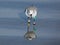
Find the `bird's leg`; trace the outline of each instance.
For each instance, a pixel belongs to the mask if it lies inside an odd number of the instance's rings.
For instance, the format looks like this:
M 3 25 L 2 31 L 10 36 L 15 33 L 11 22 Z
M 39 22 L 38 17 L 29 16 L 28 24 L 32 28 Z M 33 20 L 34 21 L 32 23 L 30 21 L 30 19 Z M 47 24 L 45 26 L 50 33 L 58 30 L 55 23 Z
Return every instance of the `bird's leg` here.
M 33 30 L 36 31 L 36 26 L 35 28 L 36 24 L 35 19 L 33 19 Z

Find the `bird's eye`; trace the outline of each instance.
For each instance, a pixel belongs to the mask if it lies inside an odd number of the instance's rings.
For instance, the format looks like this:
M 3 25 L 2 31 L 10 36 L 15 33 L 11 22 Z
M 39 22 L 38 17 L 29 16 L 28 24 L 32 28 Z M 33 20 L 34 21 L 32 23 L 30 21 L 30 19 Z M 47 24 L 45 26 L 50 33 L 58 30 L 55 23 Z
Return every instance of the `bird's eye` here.
M 31 38 L 30 36 L 29 38 Z

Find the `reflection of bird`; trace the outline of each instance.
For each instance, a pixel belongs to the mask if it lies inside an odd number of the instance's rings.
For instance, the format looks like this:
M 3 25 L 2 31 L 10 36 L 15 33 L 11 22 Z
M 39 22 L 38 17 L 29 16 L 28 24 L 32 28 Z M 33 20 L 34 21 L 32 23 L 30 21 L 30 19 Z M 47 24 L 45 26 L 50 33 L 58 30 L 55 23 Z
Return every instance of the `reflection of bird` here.
M 24 36 L 26 39 L 31 40 L 32 40 L 37 37 L 34 31 L 31 31 L 27 32 Z

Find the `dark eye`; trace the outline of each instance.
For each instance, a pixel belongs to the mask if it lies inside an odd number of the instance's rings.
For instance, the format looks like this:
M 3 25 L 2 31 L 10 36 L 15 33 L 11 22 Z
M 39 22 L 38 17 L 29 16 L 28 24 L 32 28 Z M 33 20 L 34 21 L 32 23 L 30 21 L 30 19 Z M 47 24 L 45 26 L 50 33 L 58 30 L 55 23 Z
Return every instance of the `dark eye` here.
M 31 38 L 30 36 L 29 38 Z

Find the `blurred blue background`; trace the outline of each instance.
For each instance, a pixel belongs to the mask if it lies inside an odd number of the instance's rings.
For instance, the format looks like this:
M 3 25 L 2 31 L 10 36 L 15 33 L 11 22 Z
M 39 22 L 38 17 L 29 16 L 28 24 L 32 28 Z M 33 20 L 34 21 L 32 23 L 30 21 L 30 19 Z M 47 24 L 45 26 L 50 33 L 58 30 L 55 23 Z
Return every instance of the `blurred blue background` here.
M 60 45 L 60 0 L 0 0 L 0 45 Z M 36 32 L 38 37 L 37 38 L 37 39 L 31 41 L 25 40 L 24 35 L 26 33 L 27 29 L 27 23 L 26 25 L 27 18 L 24 12 L 25 8 L 31 6 L 32 4 L 38 8 L 38 13 L 36 21 L 37 25 L 36 24 L 37 31 Z

